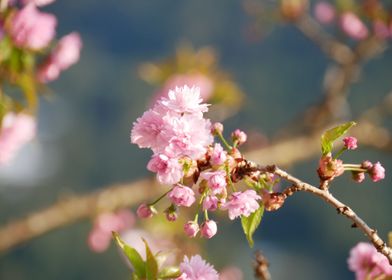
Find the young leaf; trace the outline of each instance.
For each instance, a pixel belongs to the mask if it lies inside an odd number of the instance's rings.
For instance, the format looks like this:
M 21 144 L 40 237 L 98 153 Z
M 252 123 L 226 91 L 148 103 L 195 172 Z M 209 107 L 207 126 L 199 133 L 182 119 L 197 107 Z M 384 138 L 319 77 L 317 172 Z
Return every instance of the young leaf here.
M 146 265 L 139 253 L 133 248 L 127 245 L 120 237 L 118 233 L 114 232 L 113 233 L 113 237 L 117 244 L 123 251 L 125 255 L 131 263 L 134 269 L 134 274 L 138 277 L 136 278 L 134 277 L 135 279 L 144 278 L 146 277 L 146 268 L 145 270 Z
M 159 279 L 171 279 L 179 277 L 181 274 L 181 273 L 178 267 L 170 266 L 169 267 L 165 267 L 165 268 L 161 270 L 158 276 Z
M 249 216 L 247 217 L 241 217 L 241 219 L 242 227 L 248 241 L 250 247 L 253 247 L 254 243 L 253 239 L 253 235 L 260 223 L 264 212 L 264 206 L 260 206 L 256 211 Z
M 321 137 L 321 146 L 323 155 L 325 155 L 331 152 L 333 147 L 333 142 L 341 136 L 345 134 L 352 126 L 356 125 L 356 123 L 354 122 L 349 122 L 335 127 L 326 131 Z
M 158 264 L 157 260 L 151 251 L 146 241 L 143 239 L 144 244 L 145 242 L 146 254 L 146 276 L 147 280 L 157 280 L 158 272 Z

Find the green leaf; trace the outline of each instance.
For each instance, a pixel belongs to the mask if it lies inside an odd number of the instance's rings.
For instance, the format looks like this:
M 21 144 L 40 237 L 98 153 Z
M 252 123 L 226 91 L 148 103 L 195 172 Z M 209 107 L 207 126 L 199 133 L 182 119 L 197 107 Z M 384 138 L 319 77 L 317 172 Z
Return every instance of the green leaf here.
M 255 231 L 259 225 L 263 216 L 264 210 L 264 206 L 260 206 L 257 210 L 247 217 L 241 217 L 241 219 L 242 227 L 248 241 L 250 247 L 253 247 L 254 243 L 253 239 L 253 235 Z
M 143 239 L 144 244 L 145 242 L 146 254 L 146 274 L 147 280 L 157 280 L 158 270 L 158 263 L 156 258 L 151 251 L 146 241 Z
M 113 233 L 113 237 L 117 244 L 123 251 L 125 255 L 131 263 L 134 269 L 134 274 L 139 278 L 145 278 L 146 276 L 146 268 L 145 270 L 146 265 L 139 253 L 133 248 L 127 245 L 120 237 L 118 233 L 114 232 Z
M 333 147 L 333 142 L 341 136 L 345 134 L 352 126 L 356 125 L 356 123 L 354 122 L 349 122 L 344 124 L 343 124 L 330 129 L 325 132 L 321 137 L 321 146 L 323 155 L 325 155 L 331 152 Z
M 161 270 L 158 276 L 159 279 L 171 279 L 179 277 L 181 274 L 181 273 L 178 267 L 170 266 L 169 267 L 165 267 L 165 268 Z

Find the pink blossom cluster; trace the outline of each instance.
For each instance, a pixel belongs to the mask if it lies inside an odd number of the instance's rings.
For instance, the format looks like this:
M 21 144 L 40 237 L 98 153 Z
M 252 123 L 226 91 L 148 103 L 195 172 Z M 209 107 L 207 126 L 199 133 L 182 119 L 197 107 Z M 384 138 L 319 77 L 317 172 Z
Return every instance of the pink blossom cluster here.
M 362 40 L 368 38 L 371 32 L 380 39 L 392 39 L 392 22 L 384 17 L 378 17 L 377 14 L 381 15 L 383 10 L 382 6 L 379 5 L 377 13 L 367 9 L 366 5 L 362 6 L 363 12 L 358 9 L 339 11 L 328 1 L 319 1 L 314 6 L 314 16 L 321 24 L 331 24 L 336 20 L 341 30 L 349 37 L 355 40 Z M 363 20 L 357 14 L 368 15 L 368 19 Z M 371 27 L 367 26 L 365 22 L 370 22 Z
M 40 11 L 37 7 L 44 6 L 54 2 L 54 0 L 24 0 L 20 2 L 24 5 L 20 9 L 12 2 L 8 4 L 13 12 L 6 13 L 10 18 L 1 19 L 8 24 L 5 25 L 5 33 L 11 38 L 14 45 L 18 48 L 25 49 L 38 53 L 46 53 L 46 49 L 50 49 L 56 33 L 57 20 L 54 15 Z M 78 61 L 80 52 L 82 45 L 79 33 L 73 32 L 60 39 L 50 53 L 38 67 L 37 79 L 41 82 L 46 83 L 57 79 L 61 71 L 65 70 Z
M 217 223 L 208 217 L 207 213 L 215 211 L 219 209 L 228 211 L 229 218 L 233 219 L 242 216 L 247 217 L 258 209 L 261 198 L 254 190 L 237 191 L 230 193 L 228 186 L 234 184 L 231 180 L 235 178 L 234 173 L 238 162 L 243 160 L 239 151 L 236 147 L 247 141 L 247 135 L 242 131 L 237 129 L 232 134 L 233 148 L 224 143 L 230 151 L 225 150 L 221 144 L 212 142 L 214 134 L 222 137 L 223 124 L 211 124 L 210 120 L 203 118 L 204 113 L 208 111 L 208 105 L 202 103 L 199 88 L 184 86 L 169 90 L 168 96 L 162 96 L 151 109 L 146 112 L 134 123 L 131 133 L 131 141 L 141 148 L 150 148 L 154 153 L 147 166 L 148 170 L 155 172 L 159 182 L 173 186 L 167 193 L 167 197 L 171 204 L 165 211 L 168 221 L 174 221 L 177 217 L 177 208 L 182 207 L 190 207 L 198 202 L 200 207 L 204 212 L 204 222 L 199 225 L 197 212 L 194 220 L 187 222 L 184 226 L 185 233 L 190 237 L 195 237 L 198 233 L 205 238 L 211 238 L 218 232 Z M 155 212 L 154 204 L 143 203 L 139 207 L 137 213 L 140 218 L 150 218 Z M 199 187 L 197 194 L 193 188 L 196 183 Z M 200 199 L 196 198 L 199 193 Z
M 128 210 L 124 209 L 118 211 L 114 213 L 102 213 L 95 219 L 93 228 L 89 233 L 87 241 L 89 248 L 93 251 L 98 253 L 103 252 L 108 248 L 112 240 L 112 231 L 121 232 L 130 228 L 134 225 L 135 221 L 135 217 L 133 213 Z
M 12 160 L 19 149 L 28 142 L 32 140 L 35 136 L 36 132 L 36 123 L 34 118 L 30 115 L 22 113 L 14 114 L 16 113 L 7 113 L 0 124 L 0 166 L 4 165 L 8 163 Z
M 176 278 L 178 280 L 219 280 L 219 275 L 212 265 L 209 264 L 198 255 L 194 255 L 189 259 L 186 255 L 183 261 L 180 265 L 180 269 L 181 273 L 180 277 Z
M 388 259 L 382 254 L 377 251 L 372 244 L 363 242 L 361 242 L 351 249 L 350 254 L 348 261 L 348 265 L 350 270 L 354 272 L 356 276 L 356 280 L 377 279 L 386 279 L 392 276 L 392 267 L 389 263 Z

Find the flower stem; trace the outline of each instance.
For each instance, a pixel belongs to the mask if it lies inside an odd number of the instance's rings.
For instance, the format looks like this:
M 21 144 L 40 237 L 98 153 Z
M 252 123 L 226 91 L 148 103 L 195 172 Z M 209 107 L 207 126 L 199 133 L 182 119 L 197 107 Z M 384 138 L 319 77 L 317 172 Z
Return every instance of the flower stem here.
M 223 136 L 222 133 L 217 133 L 218 136 L 222 142 L 226 147 L 227 149 L 231 150 L 232 148 L 232 147 L 226 140 Z
M 156 204 L 162 199 L 171 191 L 174 189 L 172 188 L 171 187 L 168 191 L 163 194 L 158 198 L 154 201 L 151 203 L 147 205 L 152 206 Z

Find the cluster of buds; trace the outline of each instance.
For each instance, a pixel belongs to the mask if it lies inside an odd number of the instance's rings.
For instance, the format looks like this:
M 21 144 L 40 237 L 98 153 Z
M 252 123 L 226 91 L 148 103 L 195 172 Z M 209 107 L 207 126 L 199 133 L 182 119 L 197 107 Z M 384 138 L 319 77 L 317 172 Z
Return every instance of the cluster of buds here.
M 365 174 L 368 174 L 373 182 L 377 182 L 385 178 L 385 170 L 379 161 L 374 164 L 367 160 L 359 164 L 345 164 L 342 160 L 338 158 L 344 151 L 357 149 L 358 146 L 356 137 L 345 137 L 343 140 L 343 146 L 341 150 L 333 157 L 331 153 L 326 153 L 328 154 L 322 156 L 319 162 L 319 167 L 317 170 L 319 177 L 321 181 L 330 181 L 337 177 L 341 175 L 346 171 L 352 171 L 352 177 L 355 181 L 359 183 L 363 182 L 365 178 Z
M 223 135 L 224 129 L 221 123 L 211 124 L 210 120 L 204 118 L 203 114 L 208 111 L 208 105 L 201 102 L 199 88 L 184 86 L 169 91 L 168 96 L 161 97 L 154 106 L 135 122 L 131 134 L 131 141 L 143 148 L 149 148 L 155 153 L 146 167 L 151 171 L 156 173 L 158 181 L 171 187 L 166 194 L 152 203 L 140 205 L 137 211 L 139 217 L 144 218 L 152 217 L 156 213 L 155 204 L 166 196 L 171 203 L 164 212 L 169 222 L 177 219 L 177 213 L 181 207 L 190 207 L 198 203 L 198 209 L 194 219 L 184 224 L 184 231 L 190 237 L 195 237 L 200 232 L 201 237 L 212 238 L 217 232 L 217 223 L 209 217 L 209 213 L 219 210 L 227 211 L 230 220 L 240 217 L 247 217 L 259 209 L 262 202 L 261 191 L 269 186 L 266 182 L 266 174 L 249 165 L 242 155 L 238 148 L 246 142 L 247 136 L 244 132 L 238 129 L 231 133 L 231 141 L 227 141 Z M 246 180 L 249 186 L 245 189 L 237 190 L 237 181 Z M 204 214 L 204 221 L 199 225 L 199 210 Z M 222 143 L 214 142 L 214 137 L 220 139 Z

